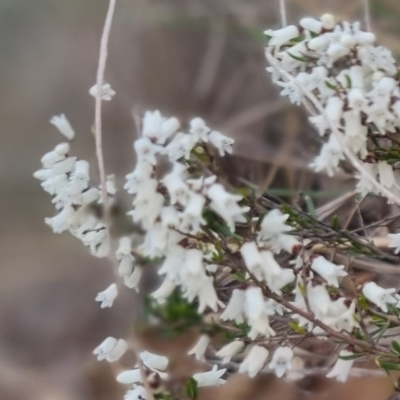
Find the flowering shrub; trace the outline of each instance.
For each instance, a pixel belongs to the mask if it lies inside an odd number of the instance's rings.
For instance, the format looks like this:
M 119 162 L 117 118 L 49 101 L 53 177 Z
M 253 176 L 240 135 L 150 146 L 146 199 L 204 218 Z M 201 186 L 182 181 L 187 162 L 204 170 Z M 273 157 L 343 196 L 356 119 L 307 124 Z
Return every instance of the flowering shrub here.
M 400 343 L 392 340 L 392 328 L 400 326 L 400 296 L 395 288 L 384 288 L 373 282 L 352 285 L 352 290 L 345 289 L 354 281 L 354 271 L 327 259 L 320 250 L 329 248 L 356 257 L 365 256 L 391 261 L 399 261 L 390 251 L 384 251 L 360 233 L 340 229 L 335 221 L 327 223 L 266 193 L 250 187 L 234 188 L 220 173 L 218 158 L 232 152 L 233 140 L 208 126 L 202 118 L 194 118 L 185 124 L 174 117 L 165 117 L 158 111 L 147 111 L 141 121 L 141 134 L 133 143 L 137 165 L 126 177 L 124 188 L 133 199 L 132 208 L 128 213 L 137 229 L 130 235 L 119 238 L 114 256 L 118 279 L 96 297 L 102 308 L 111 307 L 117 299 L 120 284 L 139 292 L 142 273 L 151 265 L 156 266 L 160 281 L 159 288 L 149 295 L 146 302 L 147 324 L 177 335 L 192 327 L 199 331 L 198 341 L 188 354 L 203 363 L 205 371 L 187 377 L 180 387 L 190 397 L 196 397 L 198 388 L 221 385 L 235 372 L 246 374 L 251 378 L 268 371 L 281 378 L 290 373 L 304 341 L 311 340 L 329 348 L 337 360 L 326 376 L 345 382 L 354 362 L 374 359 L 379 367 L 387 371 L 400 368 Z M 295 105 L 305 104 L 313 114 L 310 121 L 326 142 L 311 167 L 332 176 L 347 156 L 359 170 L 357 190 L 363 197 L 370 192 L 398 200 L 399 190 L 397 167 L 399 158 L 400 98 L 398 69 L 389 50 L 375 44 L 375 35 L 361 30 L 359 23 L 337 23 L 330 14 L 319 19 L 303 18 L 299 25 L 266 32 L 268 41 L 266 52 L 273 80 Z M 64 142 L 42 157 L 42 168 L 34 174 L 51 197 L 58 214 L 45 220 L 55 233 L 69 232 L 83 243 L 97 257 L 108 257 L 115 247 L 109 233 L 108 208 L 117 190 L 111 178 L 104 182 L 105 191 L 91 184 L 88 163 L 70 155 L 70 143 Z M 125 400 L 180 397 L 169 378 L 169 359 L 162 354 L 153 354 L 136 346 L 134 338 L 107 337 L 94 351 L 99 361 L 117 362 L 130 349 L 136 353 L 138 364 L 117 374 L 117 381 L 128 386 Z M 76 135 L 65 115 L 50 120 L 68 140 Z M 89 92 L 98 99 L 111 100 L 115 93 L 107 83 L 99 91 L 96 85 Z M 400 247 L 400 234 L 391 234 L 390 245 L 398 254 Z M 94 206 L 103 208 L 103 217 L 93 212 Z

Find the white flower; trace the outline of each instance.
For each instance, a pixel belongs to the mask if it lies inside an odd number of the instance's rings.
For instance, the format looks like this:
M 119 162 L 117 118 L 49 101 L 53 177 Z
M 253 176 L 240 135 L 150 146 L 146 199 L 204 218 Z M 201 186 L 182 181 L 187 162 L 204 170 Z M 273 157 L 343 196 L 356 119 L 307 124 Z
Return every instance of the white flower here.
M 297 37 L 300 35 L 297 27 L 293 25 L 291 25 L 284 28 L 273 31 L 274 30 L 268 30 L 264 31 L 265 35 L 269 36 L 271 37 L 268 44 L 270 46 L 275 46 L 278 48 L 284 44 Z
M 136 266 L 133 271 L 131 275 L 127 276 L 129 275 L 123 277 L 124 283 L 128 288 L 137 290 L 135 291 L 139 293 L 139 285 L 142 274 L 142 268 Z
M 152 297 L 154 298 L 160 303 L 164 302 L 167 297 L 172 293 L 176 286 L 174 282 L 167 277 L 166 277 L 163 282 L 157 290 L 152 293 Z
M 203 210 L 206 200 L 203 196 L 196 193 L 191 193 L 188 202 L 182 215 L 182 219 L 180 227 L 183 232 L 187 232 L 192 234 L 196 234 L 200 229 L 200 225 L 206 224 L 206 222 L 202 216 Z
M 138 382 L 142 382 L 141 374 L 139 368 L 131 370 L 127 370 L 117 375 L 116 379 L 119 383 L 128 384 L 134 384 Z
M 101 91 L 101 99 L 105 101 L 110 101 L 114 96 L 116 92 L 112 89 L 110 84 L 106 83 L 104 83 L 101 88 L 100 93 Z M 92 96 L 96 98 L 98 93 L 98 85 L 96 84 L 90 88 L 89 93 Z
M 229 362 L 230 362 L 231 358 L 239 353 L 243 350 L 245 346 L 244 342 L 239 340 L 235 340 L 221 348 L 216 354 L 217 357 L 221 357 L 222 359 L 222 363 L 225 364 Z
M 263 261 L 260 253 L 255 242 L 245 242 L 240 249 L 240 252 L 243 258 L 245 264 L 249 271 L 260 281 L 264 280 L 263 272 L 262 267 L 263 269 Z
M 68 230 L 68 221 L 74 216 L 75 212 L 75 210 L 70 206 L 66 206 L 68 207 L 64 207 L 62 211 L 58 214 L 52 218 L 45 218 L 45 223 L 51 227 L 54 233 L 61 233 L 67 230 Z
M 386 313 L 388 310 L 387 304 L 393 304 L 397 303 L 397 302 L 393 295 L 397 289 L 393 288 L 386 289 L 379 286 L 374 282 L 368 282 L 363 286 L 362 292 L 367 299 L 379 307 L 383 311 Z
M 193 378 L 197 381 L 198 387 L 213 386 L 218 386 L 225 383 L 225 380 L 220 378 L 226 371 L 226 369 L 224 369 L 218 370 L 218 366 L 216 365 L 215 364 L 212 370 L 207 372 L 199 373 L 193 375 Z
M 322 22 L 319 20 L 312 18 L 304 18 L 299 21 L 299 25 L 303 28 L 310 31 L 318 34 L 321 32 L 322 28 Z
M 178 131 L 180 127 L 180 123 L 178 119 L 174 117 L 168 119 L 164 118 L 158 110 L 153 112 L 147 111 L 144 116 L 143 121 L 142 136 L 147 138 L 160 144 L 164 144 L 168 138 Z
M 269 240 L 275 236 L 285 232 L 290 232 L 293 228 L 285 223 L 290 215 L 288 214 L 284 214 L 278 209 L 274 209 L 269 212 L 263 219 L 261 223 L 260 230 L 258 236 L 258 240 Z
M 67 139 L 72 140 L 75 136 L 75 132 L 64 114 L 59 115 L 61 116 L 53 116 L 50 121 L 50 123 L 54 125 L 58 129 L 60 133 L 64 135 Z
M 234 320 L 238 324 L 243 323 L 244 321 L 243 309 L 245 298 L 245 291 L 238 289 L 234 289 L 227 305 L 224 311 L 220 316 L 221 320 Z
M 127 349 L 127 344 L 125 340 L 121 339 L 118 340 L 112 337 L 109 337 L 103 341 L 93 352 L 94 355 L 97 355 L 97 359 L 100 361 L 105 359 L 109 362 L 114 362 L 118 360 L 123 356 Z
M 312 260 L 311 268 L 316 272 L 324 279 L 327 281 L 328 285 L 331 285 L 335 287 L 339 287 L 338 277 L 339 278 L 343 277 L 348 275 L 344 270 L 344 266 L 342 265 L 338 266 L 327 260 L 322 256 L 317 256 Z
M 366 123 L 374 123 L 377 128 L 381 134 L 385 134 L 386 130 L 387 123 L 395 118 L 394 116 L 383 103 L 373 103 L 366 111 L 368 117 Z
M 339 358 L 336 362 L 333 368 L 327 375 L 328 378 L 335 378 L 340 382 L 346 382 L 349 375 L 354 362 L 354 358 L 353 360 L 344 360 Z M 345 350 L 343 350 L 339 353 L 339 357 L 348 357 L 353 355 L 353 353 L 349 351 Z
M 335 136 L 331 134 L 328 142 L 322 146 L 320 154 L 314 161 L 310 166 L 315 169 L 316 172 L 320 172 L 326 170 L 328 176 L 333 176 L 338 167 L 340 160 L 345 160 L 340 144 L 337 140 Z
M 329 294 L 325 286 L 326 285 L 315 285 L 314 287 L 310 280 L 307 285 L 307 296 L 309 305 L 312 312 L 313 312 L 317 319 L 322 320 L 326 317 L 329 311 L 329 308 L 332 302 L 330 298 Z
M 376 190 L 374 186 L 371 182 L 371 181 L 366 178 L 362 175 L 357 175 L 355 176 L 359 181 L 356 186 L 356 189 L 364 198 L 368 193 L 373 192 Z M 377 164 L 363 163 L 362 162 L 362 166 L 364 170 L 371 178 L 372 179 L 376 179 L 377 174 L 376 165 Z
M 268 358 L 269 352 L 264 347 L 260 346 L 253 346 L 249 352 L 246 357 L 240 365 L 239 369 L 239 373 L 248 373 L 249 377 L 253 378 L 261 371 L 265 364 Z
M 152 143 L 148 137 L 144 137 L 137 139 L 134 143 L 134 148 L 136 153 L 138 157 L 138 162 L 147 162 L 153 165 L 157 164 L 156 154 L 160 152 L 161 147 Z
M 213 132 L 210 132 L 208 137 L 210 142 L 218 149 L 219 153 L 220 156 L 224 156 L 226 152 L 227 153 L 232 154 L 233 150 L 232 151 L 232 146 L 234 142 L 234 140 L 226 136 L 221 133 L 216 131 L 211 131 Z
M 261 288 L 257 287 L 249 287 L 245 292 L 245 296 L 244 311 L 251 329 L 248 335 L 249 338 L 254 340 L 258 335 L 263 335 L 267 337 L 274 336 L 275 334 L 274 330 L 270 327 L 268 314 Z
M 190 122 L 190 128 L 189 132 L 193 135 L 196 141 L 200 140 L 204 142 L 208 142 L 208 134 L 210 133 L 211 129 L 208 127 L 203 119 L 197 117 L 197 118 L 192 119 Z
M 134 390 L 130 390 L 125 394 L 124 399 L 125 400 L 146 400 L 147 398 L 147 392 L 144 386 L 138 386 L 133 389 Z
M 269 364 L 269 368 L 274 370 L 277 377 L 282 377 L 292 367 L 291 363 L 294 355 L 293 350 L 289 347 L 278 347 L 275 351 Z
M 277 85 L 283 88 L 283 89 L 280 93 L 281 96 L 285 96 L 289 98 L 290 102 L 296 105 L 301 105 L 304 97 L 304 94 L 302 90 L 296 82 L 289 81 L 287 82 L 283 82 L 279 81 L 278 80 Z
M 119 246 L 116 252 L 116 258 L 119 260 L 131 254 L 132 249 L 130 248 L 132 247 L 131 240 L 129 237 L 121 237 L 119 241 Z
M 127 181 L 124 186 L 124 189 L 130 194 L 136 194 L 140 190 L 141 186 L 146 180 L 150 179 L 152 175 L 154 170 L 154 166 L 149 162 L 145 161 L 142 161 L 137 163 L 135 168 L 133 172 L 125 176 Z
M 162 182 L 166 187 L 170 196 L 170 201 L 172 205 L 179 203 L 185 205 L 188 203 L 190 195 L 190 191 L 187 185 L 181 178 L 181 177 L 172 171 L 172 172 L 166 175 L 162 180 Z
M 396 180 L 394 174 L 393 167 L 386 162 L 385 161 L 381 161 L 377 163 L 379 178 L 380 183 L 384 186 L 389 189 L 393 187 L 396 183 Z
M 95 300 L 96 301 L 101 303 L 101 308 L 110 308 L 113 304 L 114 301 L 118 294 L 118 290 L 116 284 L 111 284 L 107 289 L 102 292 L 99 292 Z
M 210 208 L 223 218 L 232 232 L 236 231 L 235 230 L 235 222 L 247 222 L 243 214 L 249 210 L 249 207 L 240 207 L 237 203 L 243 199 L 243 197 L 239 195 L 234 195 L 227 192 L 224 187 L 220 184 L 213 184 L 208 190 L 207 194 L 211 201 Z
M 147 351 L 142 351 L 139 355 L 144 365 L 153 370 L 162 371 L 163 371 L 168 367 L 169 361 L 167 357 L 154 354 Z
M 172 141 L 168 144 L 164 150 L 164 153 L 168 155 L 168 157 L 171 162 L 175 162 L 182 158 L 189 159 L 191 151 L 195 147 L 196 143 L 196 139 L 191 135 L 180 132 L 175 135 Z
M 194 347 L 192 349 L 188 351 L 188 355 L 195 355 L 196 360 L 205 360 L 205 353 L 210 342 L 210 340 L 209 336 L 205 335 L 201 335 L 198 341 Z
M 119 260 L 118 272 L 121 277 L 126 278 L 131 276 L 134 268 L 134 264 L 133 263 L 135 259 L 132 255 L 127 255 Z
M 397 254 L 400 252 L 400 233 L 396 233 L 398 234 L 388 234 L 388 238 L 389 236 L 391 239 L 391 241 L 389 245 L 390 248 L 395 248 L 395 249 L 394 253 Z

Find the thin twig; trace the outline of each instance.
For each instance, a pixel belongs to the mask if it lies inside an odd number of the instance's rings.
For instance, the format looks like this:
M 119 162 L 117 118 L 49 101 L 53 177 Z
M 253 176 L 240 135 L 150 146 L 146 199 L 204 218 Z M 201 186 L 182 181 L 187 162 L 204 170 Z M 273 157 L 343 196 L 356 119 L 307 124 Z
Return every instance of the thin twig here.
M 364 13 L 365 23 L 367 31 L 371 32 L 372 31 L 371 24 L 371 17 L 369 0 L 363 0 L 364 6 Z
M 312 103 L 315 108 L 326 120 L 332 132 L 338 141 L 344 153 L 347 158 L 362 176 L 364 178 L 380 191 L 380 193 L 396 204 L 400 206 L 400 199 L 382 185 L 367 172 L 356 157 L 351 151 L 345 142 L 343 135 L 329 117 L 321 103 L 315 95 L 303 85 L 299 82 L 290 74 L 282 68 L 277 60 L 271 54 L 267 54 L 267 58 L 269 62 L 274 68 L 278 69 L 282 76 L 289 81 L 295 84 L 299 88 L 301 89 L 306 96 Z
M 281 23 L 282 27 L 286 27 L 287 25 L 287 20 L 286 7 L 285 0 L 279 0 L 279 5 L 280 13 Z
M 107 186 L 102 144 L 102 115 L 101 111 L 102 101 L 102 88 L 104 81 L 104 75 L 108 52 L 108 44 L 112 22 L 116 3 L 116 0 L 110 0 L 102 35 L 100 46 L 100 51 L 97 75 L 97 89 L 95 107 L 95 131 L 96 155 L 98 162 L 101 184 L 102 199 L 106 224 L 108 220 L 109 204 L 107 190 Z M 108 234 L 109 234 L 109 228 L 107 225 Z

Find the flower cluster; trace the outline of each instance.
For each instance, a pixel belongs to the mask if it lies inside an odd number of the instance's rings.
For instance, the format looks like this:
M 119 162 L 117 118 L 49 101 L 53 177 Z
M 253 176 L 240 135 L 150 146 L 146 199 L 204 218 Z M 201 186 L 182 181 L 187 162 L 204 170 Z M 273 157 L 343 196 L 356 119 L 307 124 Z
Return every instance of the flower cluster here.
M 308 101 L 307 93 L 312 93 L 324 108 L 325 114 L 318 113 L 309 118 L 321 137 L 328 137 L 311 166 L 318 172 L 325 171 L 330 177 L 338 170 L 339 162 L 345 159 L 342 146 L 333 130 L 337 129 L 343 136 L 343 141 L 349 150 L 361 160 L 363 168 L 370 176 L 396 195 L 400 194 L 399 187 L 400 179 L 396 166 L 398 145 L 396 141 L 400 126 L 400 93 L 398 68 L 391 53 L 387 48 L 375 44 L 376 39 L 374 33 L 362 31 L 360 23 L 336 22 L 333 16 L 326 14 L 319 19 L 305 18 L 300 21 L 298 26 L 289 26 L 275 31 L 271 30 L 265 31 L 269 41 L 266 49 L 267 59 L 274 58 L 277 64 L 266 69 L 272 73 L 274 82 L 282 88 L 281 95 L 287 96 L 292 103 L 299 105 Z M 357 190 L 363 195 L 371 192 L 380 193 L 365 176 L 359 176 Z M 280 68 L 293 76 L 294 81 L 286 81 L 282 76 Z
M 311 340 L 314 347 L 330 342 L 340 343 L 335 366 L 326 376 L 345 382 L 357 357 L 375 357 L 378 365 L 387 370 L 400 368 L 393 360 L 400 356 L 400 344 L 387 345 L 386 329 L 400 325 L 400 296 L 395 288 L 385 288 L 372 281 L 354 285 L 352 270 L 331 260 L 320 249 L 321 245 L 361 253 L 365 246 L 369 257 L 375 250 L 365 239 L 329 226 L 294 207 L 269 200 L 268 196 L 247 187 L 236 188 L 220 174 L 219 158 L 232 153 L 234 140 L 208 126 L 202 118 L 194 118 L 185 125 L 175 117 L 166 118 L 158 111 L 147 111 L 141 120 L 141 132 L 133 144 L 136 162 L 133 171 L 126 176 L 125 191 L 132 196 L 132 209 L 126 213 L 138 229 L 134 233 L 118 238 L 115 255 L 117 281 L 98 294 L 95 300 L 104 308 L 112 307 L 117 298 L 120 284 L 140 292 L 142 275 L 150 264 L 157 270 L 158 288 L 147 296 L 148 327 L 159 328 L 164 324 L 177 335 L 189 327 L 198 327 L 199 337 L 189 352 L 204 368 L 188 377 L 186 394 L 194 398 L 198 388 L 225 384 L 232 372 L 246 374 L 251 378 L 268 371 L 281 378 L 294 368 L 297 351 L 304 339 Z M 400 127 L 400 94 L 396 65 L 389 51 L 375 44 L 375 35 L 361 30 L 359 24 L 337 23 L 331 15 L 323 15 L 320 20 L 304 17 L 299 25 L 265 31 L 268 38 L 267 57 L 274 62 L 269 69 L 274 81 L 294 104 L 308 103 L 310 93 L 322 104 L 325 111 L 311 117 L 310 121 L 327 140 L 313 164 L 314 169 L 333 175 L 344 158 L 343 143 L 362 163 L 364 169 L 394 194 L 398 194 L 396 150 L 390 148 Z M 90 186 L 89 164 L 70 155 L 70 143 L 60 144 L 42 157 L 42 169 L 33 174 L 51 196 L 58 215 L 45 220 L 55 233 L 69 232 L 80 240 L 98 257 L 109 256 L 112 247 L 106 216 L 104 193 L 95 186 Z M 131 349 L 136 355 L 134 368 L 119 373 L 116 381 L 129 386 L 125 400 L 149 399 L 149 390 L 156 390 L 160 398 L 173 387 L 169 360 L 165 355 L 138 351 L 133 339 L 108 337 L 93 351 L 99 360 L 116 363 Z M 62 114 L 50 120 L 67 139 L 72 140 L 76 132 Z M 356 189 L 364 195 L 377 189 L 361 176 Z M 115 94 L 109 84 L 103 84 L 100 95 L 103 100 L 110 101 Z M 400 234 L 392 234 L 389 246 L 400 252 Z M 106 183 L 108 196 L 112 203 L 116 190 L 110 177 Z M 90 95 L 97 97 L 99 87 L 90 88 Z M 294 77 L 288 81 L 282 70 Z
M 41 185 L 44 190 L 52 196 L 52 202 L 58 212 L 54 217 L 45 219 L 46 224 L 50 226 L 55 234 L 68 231 L 83 242 L 90 250 L 92 254 L 98 257 L 105 257 L 109 251 L 109 243 L 106 226 L 96 215 L 94 206 L 101 203 L 101 190 L 95 187 L 90 187 L 89 162 L 78 159 L 69 155 L 70 149 L 70 144 L 66 142 L 58 145 L 51 151 L 45 154 L 41 159 L 42 168 L 34 173 L 34 177 L 42 181 Z M 51 121 L 67 139 L 73 139 L 75 133 L 65 116 L 61 115 L 60 117 L 53 117 Z M 111 179 L 107 181 L 108 196 L 113 197 L 116 191 Z

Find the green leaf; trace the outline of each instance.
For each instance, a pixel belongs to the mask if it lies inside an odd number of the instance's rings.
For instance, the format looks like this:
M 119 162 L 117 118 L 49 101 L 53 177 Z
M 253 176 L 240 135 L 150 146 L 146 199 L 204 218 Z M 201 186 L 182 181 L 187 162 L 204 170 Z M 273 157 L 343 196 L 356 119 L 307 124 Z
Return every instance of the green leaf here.
M 287 50 L 287 54 L 294 59 L 301 62 L 305 62 L 305 63 L 309 62 L 309 59 L 305 58 L 307 57 L 302 57 L 296 56 L 292 54 L 288 51 Z
M 394 363 L 380 360 L 376 360 L 378 366 L 386 370 L 387 371 L 396 370 L 400 370 L 400 363 Z
M 351 79 L 349 75 L 345 74 L 346 84 L 347 82 L 347 88 L 351 88 L 352 87 L 352 83 Z
M 346 356 L 340 356 L 339 354 L 338 358 L 342 360 L 353 360 L 361 357 L 365 355 L 365 353 L 354 353 L 354 354 Z
M 304 195 L 304 199 L 307 209 L 308 212 L 312 217 L 317 218 L 316 209 L 314 203 L 312 199 L 309 195 Z
M 340 223 L 339 219 L 337 215 L 335 215 L 332 217 L 331 224 L 332 228 L 337 229 L 339 229 L 340 225 Z
M 361 293 L 358 297 L 358 303 L 361 308 L 365 310 L 368 310 L 369 308 L 368 303 L 364 295 L 362 294 Z
M 192 376 L 186 383 L 185 390 L 187 395 L 191 398 L 196 398 L 198 393 L 198 383 Z
M 329 88 L 335 91 L 337 91 L 339 88 L 338 87 L 327 80 L 325 80 L 325 85 Z
M 395 351 L 399 354 L 400 354 L 400 345 L 397 341 L 393 340 L 391 343 L 392 346 Z

